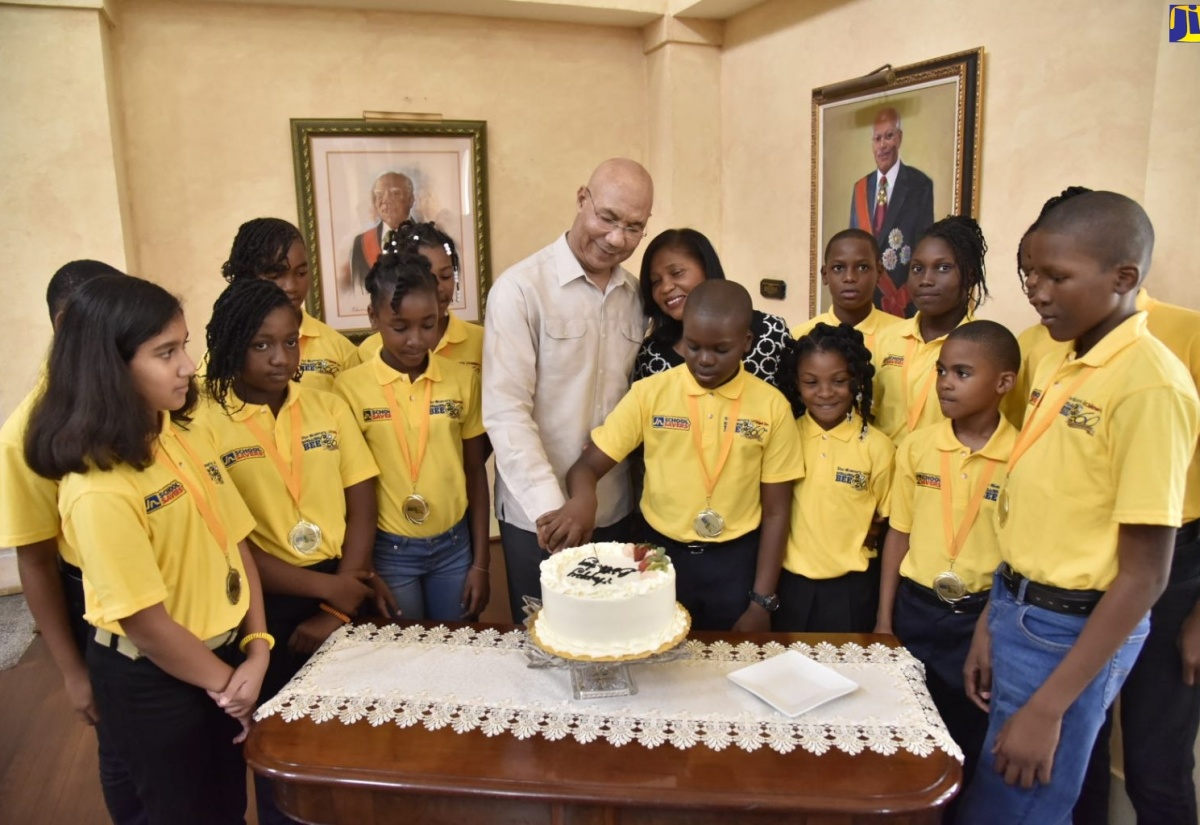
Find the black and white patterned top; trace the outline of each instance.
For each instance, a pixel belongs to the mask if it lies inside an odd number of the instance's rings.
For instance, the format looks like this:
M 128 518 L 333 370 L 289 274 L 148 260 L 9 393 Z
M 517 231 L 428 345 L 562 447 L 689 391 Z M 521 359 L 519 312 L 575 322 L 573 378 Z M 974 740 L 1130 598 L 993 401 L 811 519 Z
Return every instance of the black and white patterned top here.
M 784 352 L 792 339 L 784 318 L 754 310 L 751 327 L 753 340 L 751 351 L 744 360 L 746 370 L 751 374 L 777 387 L 776 375 Z M 636 357 L 632 377 L 634 381 L 665 371 L 684 363 L 683 357 L 676 352 L 673 347 L 649 338 L 642 345 Z

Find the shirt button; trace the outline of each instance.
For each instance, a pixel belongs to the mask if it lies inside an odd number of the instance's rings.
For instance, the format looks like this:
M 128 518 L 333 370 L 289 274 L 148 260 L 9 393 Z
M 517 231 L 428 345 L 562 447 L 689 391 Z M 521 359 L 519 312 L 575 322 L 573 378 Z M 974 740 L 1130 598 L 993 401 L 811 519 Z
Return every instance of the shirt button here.
M 968 478 L 968 474 L 964 472 L 964 473 L 961 474 L 961 478 L 963 479 L 967 479 Z
M 828 440 L 828 436 L 826 434 L 822 434 L 821 438 L 826 441 Z
M 827 457 L 826 454 L 827 453 L 821 453 L 821 458 L 823 458 L 823 459 Z
M 707 417 L 707 418 L 711 420 L 713 418 L 713 414 L 711 413 L 709 413 Z

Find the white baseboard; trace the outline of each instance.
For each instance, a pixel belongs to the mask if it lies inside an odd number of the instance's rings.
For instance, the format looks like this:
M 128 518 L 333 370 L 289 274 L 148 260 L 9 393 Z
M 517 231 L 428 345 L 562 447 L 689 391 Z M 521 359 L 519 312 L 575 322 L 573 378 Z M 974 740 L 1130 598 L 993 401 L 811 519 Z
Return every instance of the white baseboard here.
M 14 548 L 1 548 L 0 553 L 0 595 L 7 595 L 12 593 L 21 592 L 21 587 L 18 572 L 16 554 Z

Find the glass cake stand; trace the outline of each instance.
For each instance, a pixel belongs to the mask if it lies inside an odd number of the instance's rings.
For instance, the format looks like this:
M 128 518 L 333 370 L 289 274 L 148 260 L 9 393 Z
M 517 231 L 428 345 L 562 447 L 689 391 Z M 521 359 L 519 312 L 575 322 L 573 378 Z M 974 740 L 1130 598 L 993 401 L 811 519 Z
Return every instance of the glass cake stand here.
M 629 696 L 637 693 L 637 686 L 629 667 L 633 663 L 657 663 L 677 659 L 681 652 L 680 646 L 690 630 L 690 617 L 681 634 L 659 647 L 651 650 L 600 659 L 575 657 L 547 647 L 539 640 L 534 627 L 541 604 L 539 600 L 526 596 L 523 610 L 526 615 L 524 622 L 531 644 L 526 647 L 526 654 L 531 668 L 566 668 L 570 671 L 573 699 L 582 700 Z M 679 604 L 676 608 L 686 614 L 686 610 Z

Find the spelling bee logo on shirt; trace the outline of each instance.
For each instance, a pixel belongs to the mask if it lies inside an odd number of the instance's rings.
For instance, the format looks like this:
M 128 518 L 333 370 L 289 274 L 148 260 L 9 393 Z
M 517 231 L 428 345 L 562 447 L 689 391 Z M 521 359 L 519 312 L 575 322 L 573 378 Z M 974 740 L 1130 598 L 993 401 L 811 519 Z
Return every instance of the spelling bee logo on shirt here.
M 316 449 L 334 450 L 338 450 L 338 441 L 336 432 L 330 431 L 320 431 L 315 433 L 304 435 L 301 440 L 302 447 L 305 452 Z
M 870 476 L 869 472 L 862 471 L 841 467 L 837 467 L 835 471 L 835 483 L 847 484 L 857 491 L 865 491 L 868 487 Z
M 299 369 L 300 373 L 316 373 L 333 376 L 337 374 L 340 370 L 340 365 L 329 359 L 305 359 L 300 362 Z
M 738 419 L 736 425 L 736 433 L 750 440 L 762 442 L 769 431 L 769 426 L 768 422 L 750 419 Z
M 659 415 L 653 415 L 651 419 L 651 425 L 653 429 L 659 429 L 678 430 L 685 431 L 690 430 L 690 419 L 686 417 Z
M 453 420 L 461 420 L 464 405 L 461 400 L 446 399 L 431 402 L 429 411 L 430 415 L 445 415 Z
M 144 498 L 145 510 L 148 515 L 165 507 L 185 494 L 185 490 L 181 482 L 173 480 L 169 484 Z
M 224 484 L 224 478 L 216 462 L 207 462 L 204 466 L 209 478 L 216 484 Z
M 1000 485 L 996 483 L 991 483 L 988 487 L 985 493 L 984 498 L 986 501 L 997 502 L 1000 494 Z
M 903 367 L 905 362 L 905 355 L 893 354 L 885 357 L 882 363 L 882 367 Z
M 1065 418 L 1068 427 L 1081 430 L 1092 436 L 1095 436 L 1095 429 L 1100 423 L 1102 410 L 1093 404 L 1078 398 L 1072 397 L 1064 403 L 1059 412 Z
M 1168 41 L 1172 43 L 1200 43 L 1200 14 L 1198 5 L 1182 5 L 1170 4 L 1168 15 Z

